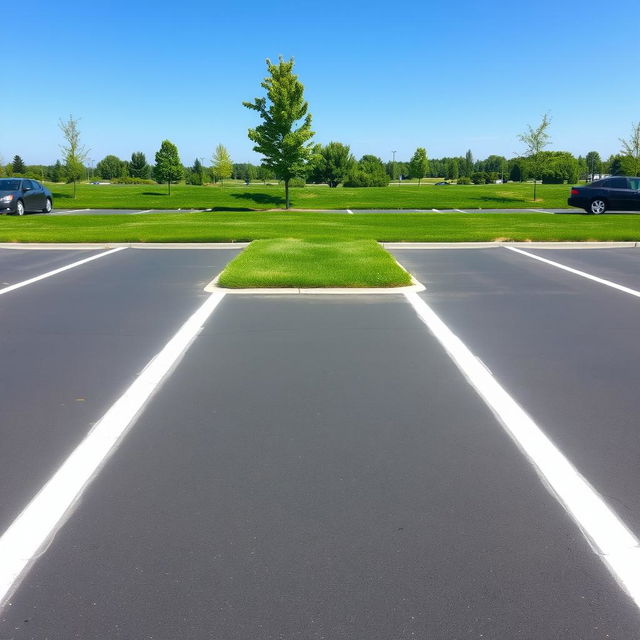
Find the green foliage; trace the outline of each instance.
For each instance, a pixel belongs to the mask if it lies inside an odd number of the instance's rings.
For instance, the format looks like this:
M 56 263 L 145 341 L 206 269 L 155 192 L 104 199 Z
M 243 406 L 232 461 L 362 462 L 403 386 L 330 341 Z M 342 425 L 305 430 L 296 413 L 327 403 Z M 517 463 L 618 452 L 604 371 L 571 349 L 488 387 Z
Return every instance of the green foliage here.
M 169 196 L 171 193 L 171 183 L 180 180 L 183 176 L 183 168 L 179 158 L 177 147 L 168 140 L 164 140 L 161 144 L 159 151 L 155 155 L 154 177 L 158 183 L 168 182 Z
M 588 173 L 589 173 L 591 180 L 593 180 L 595 174 L 600 174 L 602 169 L 602 162 L 599 153 L 596 151 L 591 151 L 587 153 L 587 154 L 585 159 Z
M 115 155 L 108 155 L 96 164 L 96 172 L 102 179 L 109 180 L 126 176 L 126 164 Z
M 462 176 L 458 178 L 457 183 L 459 185 L 468 185 L 472 182 L 470 177 L 466 176 Z
M 429 165 L 425 148 L 418 147 L 416 150 L 409 163 L 409 178 L 418 178 L 418 183 L 420 186 L 421 180 L 428 174 Z
M 344 182 L 344 187 L 378 187 L 387 186 L 389 182 L 389 175 L 386 173 L 385 168 L 380 158 L 372 155 L 364 155 L 358 162 L 349 172 Z
M 304 178 L 300 177 L 294 177 L 296 178 L 291 178 L 289 185 L 290 187 L 301 188 L 305 187 L 306 183 Z
M 566 181 L 573 183 L 577 181 L 579 177 L 579 165 L 577 160 L 570 152 L 554 151 L 540 151 L 543 168 L 539 176 L 542 180 L 543 184 L 561 184 Z
M 26 168 L 23 160 L 19 155 L 15 155 L 12 162 L 12 169 L 14 174 L 25 174 Z
M 147 185 L 152 184 L 156 184 L 156 181 L 150 179 L 140 178 L 128 176 L 123 176 L 111 180 L 112 185 L 113 184 L 139 185 L 143 184 Z
M 312 168 L 309 177 L 309 182 L 321 183 L 325 183 L 331 188 L 335 188 L 346 179 L 349 172 L 355 165 L 355 160 L 350 151 L 350 146 L 337 142 L 331 142 L 325 146 L 316 145 L 313 150 L 314 151 L 311 162 Z
M 474 167 L 474 162 L 472 153 L 470 149 L 465 153 L 465 158 L 462 164 L 462 176 L 470 177 L 473 171 Z
M 222 144 L 218 144 L 212 158 L 212 163 L 211 172 L 214 179 L 223 181 L 231 177 L 233 170 L 233 164 L 229 152 Z M 245 179 L 250 179 L 248 173 L 248 168 Z
M 315 133 L 311 130 L 311 114 L 307 113 L 309 104 L 303 99 L 304 87 L 293 72 L 294 58 L 286 62 L 281 58 L 276 66 L 267 58 L 266 63 L 270 75 L 260 84 L 267 92 L 267 98 L 255 98 L 254 102 L 243 102 L 244 106 L 257 112 L 264 121 L 254 129 L 249 129 L 248 136 L 255 143 L 254 150 L 263 156 L 263 164 L 272 170 L 277 177 L 284 180 L 286 208 L 289 208 L 288 186 L 291 178 L 304 175 L 307 163 L 311 155 L 311 146 L 309 141 Z M 296 128 L 296 124 L 301 120 L 302 124 Z
M 142 152 L 132 152 L 131 159 L 128 169 L 129 176 L 132 178 L 149 179 L 151 175 L 151 168 L 146 160 L 145 154 Z
M 623 146 L 621 151 L 622 157 L 622 167 L 624 175 L 635 176 L 640 176 L 640 122 L 632 124 L 632 131 L 629 139 L 619 139 Z
M 72 182 L 74 186 L 73 197 L 76 198 L 76 183 L 84 174 L 84 168 L 83 164 L 88 154 L 88 149 L 81 144 L 80 139 L 80 132 L 78 126 L 79 121 L 70 115 L 68 121 L 59 120 L 59 128 L 61 129 L 66 144 L 60 145 L 65 163 L 64 168 L 64 174 L 68 182 Z
M 204 182 L 204 168 L 198 157 L 194 160 L 194 165 L 185 172 L 185 183 L 192 185 L 202 185 Z
M 63 168 L 61 163 L 59 160 L 49 169 L 48 176 L 49 180 L 57 183 L 63 181 Z

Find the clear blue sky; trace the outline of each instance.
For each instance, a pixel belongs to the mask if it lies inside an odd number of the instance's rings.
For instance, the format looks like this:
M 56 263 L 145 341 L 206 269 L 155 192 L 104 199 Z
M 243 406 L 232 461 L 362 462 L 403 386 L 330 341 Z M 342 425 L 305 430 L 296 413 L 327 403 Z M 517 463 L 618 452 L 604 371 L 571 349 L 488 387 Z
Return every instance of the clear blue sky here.
M 429 156 L 462 155 L 470 148 L 477 159 L 495 153 L 510 157 L 523 149 L 516 136 L 530 124 L 537 124 L 545 112 L 551 113 L 551 148 L 581 154 L 595 148 L 604 157 L 620 149 L 618 138 L 629 136 L 632 123 L 640 120 L 640 83 L 638 79 L 638 4 L 629 0 L 607 5 L 593 0 L 518 2 L 463 0 L 456 2 L 327 1 L 306 3 L 282 0 L 218 3 L 210 1 L 116 0 L 105 2 L 31 0 L 25 8 L 14 2 L 3 8 L 5 36 L 3 100 L 0 109 L 0 153 L 6 163 L 17 153 L 29 164 L 52 163 L 59 157 L 59 117 L 78 116 L 83 139 L 95 163 L 110 152 L 127 159 L 133 151 L 143 150 L 150 162 L 165 137 L 177 144 L 184 165 L 204 156 L 206 165 L 217 143 L 225 144 L 235 162 L 259 162 L 245 131 L 257 123 L 257 115 L 240 104 L 264 93 L 259 84 L 266 74 L 265 58 L 294 57 L 310 108 L 317 142 L 336 140 L 349 144 L 356 157 L 369 152 L 384 158 L 408 159 L 418 145 L 426 147 Z

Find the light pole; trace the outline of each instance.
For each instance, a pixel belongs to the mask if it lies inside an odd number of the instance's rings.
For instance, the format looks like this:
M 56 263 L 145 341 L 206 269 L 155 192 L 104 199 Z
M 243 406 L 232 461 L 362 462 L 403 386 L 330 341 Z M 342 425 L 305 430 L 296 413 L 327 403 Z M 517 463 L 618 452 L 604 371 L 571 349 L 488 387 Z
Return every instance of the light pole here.
M 395 155 L 397 151 L 396 150 L 392 150 L 392 178 L 395 179 Z

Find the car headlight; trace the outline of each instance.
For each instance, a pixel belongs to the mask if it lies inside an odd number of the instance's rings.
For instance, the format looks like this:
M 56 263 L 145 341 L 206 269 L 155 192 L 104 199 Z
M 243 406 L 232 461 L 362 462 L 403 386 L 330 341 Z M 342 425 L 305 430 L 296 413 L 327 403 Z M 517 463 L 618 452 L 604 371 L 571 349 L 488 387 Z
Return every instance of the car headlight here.
M 0 197 L 0 202 L 4 203 L 8 203 L 12 201 L 14 197 L 14 196 L 10 194 L 3 197 Z

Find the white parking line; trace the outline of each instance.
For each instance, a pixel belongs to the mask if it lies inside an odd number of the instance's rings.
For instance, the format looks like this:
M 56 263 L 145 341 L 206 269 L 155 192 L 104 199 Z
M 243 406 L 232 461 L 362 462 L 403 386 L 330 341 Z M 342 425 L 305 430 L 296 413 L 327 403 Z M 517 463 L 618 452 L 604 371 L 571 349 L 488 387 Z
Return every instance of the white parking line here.
M 556 213 L 548 211 L 540 209 L 526 209 L 529 211 L 539 213 L 543 213 L 553 215 Z
M 353 211 L 349 209 L 346 210 L 348 214 L 352 214 L 353 216 Z
M 481 362 L 416 293 L 405 293 L 406 298 L 470 383 L 499 419 L 504 429 L 517 445 L 559 502 L 573 519 L 620 585 L 634 601 L 640 607 L 640 550 L 639 541 L 598 493 L 545 434 L 534 421 L 505 390 Z
M 640 298 L 640 291 L 623 286 L 611 281 L 597 277 L 587 273 L 547 259 L 514 247 L 505 246 L 505 248 L 560 269 L 588 279 Z
M 90 211 L 92 209 L 86 208 L 88 209 L 69 210 L 61 211 L 56 211 L 48 215 L 69 215 L 80 212 L 86 211 Z
M 454 211 L 460 212 L 463 213 L 467 213 L 466 211 L 458 209 L 454 209 Z
M 116 252 L 121 251 L 127 247 L 118 247 L 99 254 L 84 259 L 29 279 L 0 289 L 0 295 L 8 293 L 17 289 L 50 277 L 65 271 L 98 259 Z
M 130 215 L 138 215 L 148 213 L 154 210 L 142 210 L 144 211 L 139 211 L 131 213 Z
M 437 209 L 433 208 L 432 210 L 433 212 L 437 212 L 440 213 L 441 211 Z
M 0 538 L 0 605 L 4 604 L 28 569 L 43 552 L 44 548 L 69 514 L 84 490 L 99 472 L 108 457 L 116 448 L 150 398 L 170 373 L 197 336 L 206 321 L 223 298 L 225 293 L 215 293 L 208 297 L 204 303 L 184 324 L 165 346 L 149 363 L 139 376 L 92 429 Z

